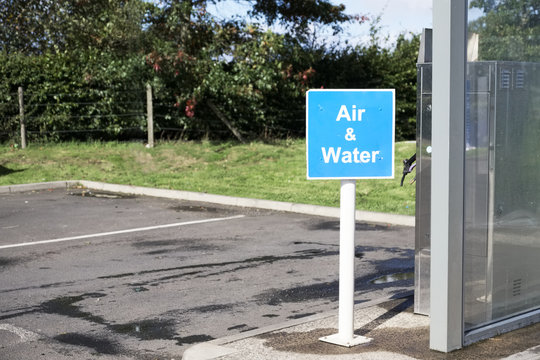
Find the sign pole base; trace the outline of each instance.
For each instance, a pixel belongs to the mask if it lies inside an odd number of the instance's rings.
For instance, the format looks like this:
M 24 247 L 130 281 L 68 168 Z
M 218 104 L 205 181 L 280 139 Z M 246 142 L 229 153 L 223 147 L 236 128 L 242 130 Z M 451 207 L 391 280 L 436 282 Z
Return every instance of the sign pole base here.
M 355 346 L 369 343 L 373 339 L 362 336 L 354 335 L 351 339 L 345 338 L 339 334 L 334 334 L 329 336 L 323 337 L 318 340 L 328 343 L 345 347 L 353 347 Z
M 321 338 L 320 340 L 326 342 L 347 347 L 368 343 L 371 339 L 361 336 L 354 335 L 354 283 L 355 279 L 354 274 L 355 244 L 354 238 L 355 230 L 356 180 L 341 180 L 340 203 L 340 247 L 339 270 L 339 332 L 333 335 Z

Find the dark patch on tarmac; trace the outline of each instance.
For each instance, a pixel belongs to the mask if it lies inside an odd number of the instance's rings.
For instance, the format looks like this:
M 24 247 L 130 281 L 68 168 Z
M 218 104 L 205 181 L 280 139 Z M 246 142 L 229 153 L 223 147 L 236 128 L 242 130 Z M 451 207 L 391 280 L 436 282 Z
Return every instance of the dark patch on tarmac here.
M 387 231 L 396 229 L 396 227 L 392 225 L 386 225 L 372 224 L 361 222 L 355 222 L 355 231 Z M 308 227 L 309 230 L 317 231 L 318 230 L 327 230 L 340 231 L 340 220 L 332 220 L 330 221 L 322 221 L 314 224 L 310 224 Z
M 45 313 L 63 315 L 72 318 L 78 318 L 99 324 L 105 324 L 105 321 L 102 317 L 94 315 L 90 313 L 82 311 L 79 307 L 74 304 L 83 300 L 86 298 L 100 298 L 107 295 L 100 293 L 88 293 L 78 296 L 61 297 L 44 302 L 40 306 L 41 311 Z
M 316 257 L 325 256 L 333 256 L 337 255 L 337 251 L 328 251 L 316 249 L 310 249 L 296 252 L 295 255 L 269 256 L 262 256 L 235 261 L 231 261 L 219 263 L 214 263 L 198 264 L 183 266 L 168 268 L 146 270 L 135 273 L 123 273 L 98 277 L 98 279 L 107 279 L 129 277 L 129 276 L 150 274 L 173 271 L 196 269 L 207 269 L 232 265 L 241 265 L 232 270 L 226 270 L 219 272 L 199 276 L 203 277 L 219 275 L 233 271 L 260 266 L 266 264 L 272 264 L 279 261 L 288 261 L 312 259 Z
M 120 350 L 117 344 L 107 339 L 76 333 L 64 333 L 53 338 L 60 342 L 67 344 L 91 348 L 99 354 L 116 355 L 120 354 Z
M 380 284 L 383 284 L 397 282 L 407 280 L 413 280 L 414 278 L 414 272 L 403 272 L 399 273 L 395 273 L 381 276 L 374 279 L 369 282 L 376 285 Z
M 295 245 L 304 245 L 302 244 L 313 245 L 330 246 L 339 247 L 339 244 L 327 244 L 319 242 L 312 242 L 300 241 L 296 241 L 292 243 Z
M 147 284 L 151 286 L 154 286 L 158 284 L 168 280 L 172 280 L 185 277 L 187 276 L 196 275 L 202 273 L 202 271 L 194 271 L 190 272 L 180 274 L 172 275 L 171 275 L 159 278 L 152 281 L 149 281 Z
M 116 333 L 128 335 L 143 340 L 174 340 L 176 335 L 175 325 L 175 321 L 171 319 L 154 319 L 150 320 L 146 320 L 131 322 L 132 323 L 108 325 L 109 328 Z
M 167 249 L 163 249 L 161 250 L 157 250 L 146 252 L 144 253 L 147 255 L 163 255 L 172 253 L 175 250 Z
M 174 246 L 178 246 L 181 240 L 177 239 L 164 239 L 166 240 L 145 241 L 134 242 L 130 245 L 136 248 L 147 247 L 159 247 Z
M 198 251 L 202 252 L 213 251 L 221 251 L 225 250 L 225 246 L 221 245 L 211 244 L 208 243 L 208 239 L 196 238 L 183 238 L 179 239 L 170 239 L 151 241 L 144 241 L 134 242 L 130 245 L 135 248 L 161 248 L 144 253 L 148 255 L 155 255 L 182 252 L 193 252 Z M 227 240 L 234 241 L 238 239 L 220 239 L 220 241 Z
M 287 319 L 298 319 L 314 315 L 317 313 L 301 313 L 303 314 L 298 314 L 292 315 L 287 317 Z
M 138 293 L 140 292 L 144 292 L 149 291 L 149 289 L 142 286 L 138 286 L 133 288 L 133 291 Z
M 182 205 L 178 206 L 171 207 L 168 209 L 173 210 L 179 212 L 199 212 L 216 213 L 220 213 L 224 211 L 224 209 L 220 209 L 216 207 L 205 206 L 197 205 Z
M 80 309 L 80 308 L 74 304 L 88 298 L 99 298 L 106 295 L 99 293 L 89 293 L 77 296 L 62 297 L 47 301 L 41 304 L 40 309 L 42 312 L 66 316 L 72 318 L 82 319 L 90 322 L 103 325 L 114 333 L 126 335 L 137 338 L 141 340 L 176 340 L 183 345 L 185 339 L 178 338 L 176 331 L 176 321 L 172 319 L 155 319 L 136 321 L 123 324 L 110 324 L 102 317 L 91 314 Z M 108 354 L 114 354 L 109 352 L 111 344 L 101 342 L 86 335 L 74 334 L 68 336 L 56 339 L 70 344 L 90 347 L 101 353 Z
M 5 268 L 19 264 L 21 261 L 21 259 L 15 258 L 0 257 L 0 270 L 4 270 Z
M 274 289 L 268 290 L 256 296 L 256 300 L 260 303 L 272 306 L 277 306 L 283 303 L 298 303 L 311 300 L 320 299 L 328 299 L 332 301 L 337 301 L 339 292 L 339 285 L 338 281 L 333 281 L 331 282 L 327 282 L 314 284 L 279 290 Z
M 180 337 L 175 337 L 174 340 L 176 340 L 178 345 L 180 346 L 185 345 L 199 343 L 214 340 L 215 338 L 211 336 L 207 335 L 190 335 L 192 336 Z
M 246 332 L 248 331 L 257 329 L 257 327 L 251 327 L 246 324 L 241 324 L 239 325 L 238 325 L 227 328 L 228 331 L 235 330 L 240 330 L 240 332 Z
M 227 330 L 237 330 L 246 328 L 249 326 L 246 324 L 239 324 L 241 325 L 237 325 L 227 328 Z
M 189 309 L 189 311 L 200 313 L 206 313 L 230 310 L 236 305 L 234 304 L 217 304 L 213 305 L 210 305 L 197 307 Z
M 300 303 L 306 301 L 325 299 L 333 302 L 338 300 L 339 290 L 339 281 L 335 280 L 328 282 L 324 282 L 284 289 L 271 289 L 263 292 L 254 298 L 260 303 L 272 306 L 277 306 L 283 303 Z M 373 275 L 369 275 L 355 278 L 355 289 L 358 291 L 372 286 Z M 412 284 L 412 279 L 400 280 L 401 284 L 406 285 L 406 281 Z M 393 273 L 411 270 L 409 269 L 394 269 Z M 377 285 L 383 287 L 391 283 L 382 283 Z

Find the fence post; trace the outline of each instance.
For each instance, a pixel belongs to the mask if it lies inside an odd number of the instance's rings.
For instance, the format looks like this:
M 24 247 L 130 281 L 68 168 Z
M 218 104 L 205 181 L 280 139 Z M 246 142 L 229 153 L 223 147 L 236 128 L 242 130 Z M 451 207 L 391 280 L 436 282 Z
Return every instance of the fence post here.
M 148 143 L 147 147 L 151 148 L 154 147 L 154 140 L 153 117 L 153 113 L 152 92 L 152 88 L 150 84 L 147 84 L 146 88 L 147 108 L 147 125 Z
M 19 113 L 20 119 L 21 142 L 21 149 L 25 149 L 27 145 L 26 142 L 26 128 L 24 112 L 24 107 L 23 88 L 18 86 Z

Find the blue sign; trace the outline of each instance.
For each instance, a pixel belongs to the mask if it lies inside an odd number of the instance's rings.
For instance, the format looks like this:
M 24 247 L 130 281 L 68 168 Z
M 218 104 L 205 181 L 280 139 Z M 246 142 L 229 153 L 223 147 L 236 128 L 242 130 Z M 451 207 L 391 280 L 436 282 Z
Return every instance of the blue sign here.
M 307 116 L 306 131 L 307 157 L 307 179 L 355 179 L 394 178 L 394 140 L 395 118 L 395 93 L 394 89 L 384 90 L 312 90 L 308 91 L 306 98 L 306 112 Z

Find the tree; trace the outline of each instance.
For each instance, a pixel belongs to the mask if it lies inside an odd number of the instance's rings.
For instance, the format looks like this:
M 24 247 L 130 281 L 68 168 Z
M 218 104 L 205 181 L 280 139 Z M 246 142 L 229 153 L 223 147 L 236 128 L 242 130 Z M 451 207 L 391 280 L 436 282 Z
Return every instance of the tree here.
M 294 131 L 290 124 L 303 116 L 304 93 L 314 72 L 309 65 L 294 60 L 295 48 L 301 47 L 301 43 L 292 37 L 261 30 L 257 24 L 248 24 L 244 21 L 228 21 L 217 23 L 205 10 L 206 1 L 170 1 L 155 14 L 155 21 L 149 29 L 152 38 L 160 39 L 146 58 L 148 64 L 155 71 L 154 84 L 162 90 L 158 91 L 164 102 L 174 103 L 179 112 L 169 115 L 187 131 L 203 131 L 214 136 L 221 131 L 230 134 L 217 119 L 222 119 L 252 136 L 285 134 Z M 271 9 L 272 2 L 259 0 L 254 6 L 264 4 L 267 8 L 255 10 L 274 15 L 268 22 L 283 21 L 284 17 L 292 21 L 300 21 L 299 8 L 284 15 L 287 2 L 273 2 L 276 7 Z M 329 4 L 325 1 L 305 1 L 312 5 L 312 13 L 304 15 L 303 19 L 314 18 L 313 8 Z M 320 18 L 330 22 L 331 16 L 325 17 Z M 297 124 L 298 134 L 304 130 Z
M 0 29 L 0 50 L 10 53 L 19 52 L 26 54 L 42 54 L 48 51 L 67 51 L 93 48 L 116 53 L 125 53 L 140 49 L 148 14 L 153 6 L 141 0 L 12 0 L 0 2 L 0 21 L 3 25 Z
M 384 87 L 397 89 L 397 139 L 414 138 L 415 65 L 418 37 L 409 40 L 401 37 L 394 48 L 382 47 L 378 40 L 376 21 L 372 27 L 373 40 L 369 44 L 356 47 L 332 47 L 320 42 L 314 42 L 313 22 L 339 30 L 344 21 L 365 22 L 367 18 L 345 14 L 344 5 L 334 5 L 328 0 L 242 0 L 252 4 L 252 15 L 265 19 L 268 24 L 280 23 L 290 30 L 285 36 L 263 30 L 263 26 L 240 20 L 218 21 L 206 12 L 207 0 L 161 0 L 155 3 L 141 0 L 11 0 L 0 4 L 0 20 L 11 25 L 0 28 L 0 74 L 2 78 L 0 102 L 10 101 L 18 86 L 24 86 L 29 97 L 33 130 L 47 131 L 83 129 L 104 129 L 113 133 L 120 129 L 141 126 L 142 116 L 115 116 L 121 113 L 142 112 L 140 92 L 149 81 L 154 87 L 154 109 L 157 128 L 181 128 L 184 138 L 230 138 L 235 131 L 245 137 L 268 137 L 303 136 L 305 123 L 304 116 L 305 91 L 310 88 L 333 88 Z M 16 115 L 9 115 L 5 127 L 9 132 L 16 128 Z M 48 105 L 31 107 L 32 102 Z
M 483 15 L 471 23 L 469 31 L 479 34 L 479 54 L 480 60 L 499 60 L 532 61 L 538 62 L 540 58 L 540 0 L 475 0 L 470 2 L 470 7 L 483 10 Z
M 314 61 L 315 75 L 313 81 L 314 87 L 335 88 L 392 88 L 396 90 L 396 140 L 411 140 L 416 138 L 416 85 L 417 79 L 416 64 L 420 42 L 419 35 L 401 34 L 393 45 L 383 43 L 380 36 L 379 18 L 371 21 L 370 43 L 332 49 L 321 49 L 317 52 L 320 57 Z
M 345 7 L 343 4 L 335 5 L 326 0 L 253 0 L 251 15 L 260 17 L 264 17 L 269 25 L 279 22 L 294 32 L 297 36 L 305 36 L 309 31 L 309 25 L 314 23 L 332 26 L 336 34 L 342 30 L 341 25 L 345 22 L 355 20 L 360 20 L 360 17 L 344 13 Z

